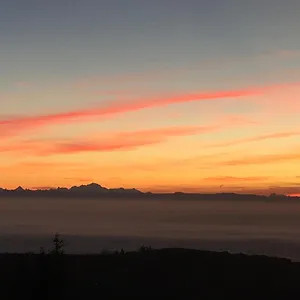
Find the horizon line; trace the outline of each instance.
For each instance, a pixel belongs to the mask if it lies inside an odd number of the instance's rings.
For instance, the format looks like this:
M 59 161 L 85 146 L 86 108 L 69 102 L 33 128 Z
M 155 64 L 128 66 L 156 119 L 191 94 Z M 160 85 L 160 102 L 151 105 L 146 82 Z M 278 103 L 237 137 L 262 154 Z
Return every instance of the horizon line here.
M 250 195 L 264 197 L 276 196 L 287 197 L 294 197 L 299 198 L 300 194 L 295 193 L 279 194 L 270 192 L 269 194 L 265 193 L 241 192 L 227 191 L 221 192 L 202 192 L 198 191 L 194 192 L 186 192 L 178 190 L 172 191 L 142 191 L 145 189 L 133 188 L 116 187 L 110 188 L 106 187 L 100 184 L 93 182 L 86 184 L 76 185 L 72 185 L 69 187 L 64 186 L 50 187 L 36 187 L 24 188 L 20 185 L 15 188 L 10 188 L 0 187 L 0 191 L 2 190 L 10 192 L 25 191 L 23 192 L 29 191 L 33 192 L 46 191 L 44 192 L 62 189 L 70 190 L 75 187 L 79 188 L 81 187 L 85 187 L 93 185 L 96 185 L 101 188 L 108 190 L 118 190 L 122 189 L 126 191 L 134 190 L 143 194 L 150 193 L 154 195 L 156 194 L 160 195 L 163 194 L 167 195 L 170 194 L 203 195 L 210 195 L 227 194 L 242 195 L 240 196 Z

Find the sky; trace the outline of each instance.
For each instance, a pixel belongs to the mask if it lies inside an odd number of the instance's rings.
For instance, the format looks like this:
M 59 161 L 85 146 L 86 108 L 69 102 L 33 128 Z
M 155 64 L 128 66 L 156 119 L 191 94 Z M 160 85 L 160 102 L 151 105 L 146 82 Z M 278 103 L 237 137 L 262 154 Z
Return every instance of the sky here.
M 107 0 L 1 0 L 0 12 L 0 186 L 11 189 L 16 187 L 33 188 L 67 187 L 95 182 L 107 187 L 137 188 L 143 191 L 164 192 L 182 191 L 189 192 L 220 192 L 300 194 L 300 17 L 300 1 L 296 0 Z

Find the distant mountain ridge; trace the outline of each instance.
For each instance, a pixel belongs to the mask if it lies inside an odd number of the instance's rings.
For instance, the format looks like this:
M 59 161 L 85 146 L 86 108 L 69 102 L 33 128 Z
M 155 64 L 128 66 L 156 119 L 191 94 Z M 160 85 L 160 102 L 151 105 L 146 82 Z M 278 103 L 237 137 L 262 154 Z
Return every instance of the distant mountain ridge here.
M 20 186 L 18 188 L 9 190 L 10 189 L 6 189 L 0 188 L 0 195 L 19 195 L 17 196 L 26 195 L 42 194 L 45 195 L 53 195 L 53 196 L 61 194 L 63 195 L 67 194 L 72 195 L 104 195 L 117 194 L 130 195 L 135 194 L 139 195 L 144 193 L 136 189 L 132 189 L 116 188 L 110 189 L 102 186 L 96 183 L 89 183 L 91 184 L 77 186 L 73 186 L 69 188 L 63 187 L 43 189 L 25 189 Z
M 186 197 L 190 199 L 211 200 L 259 200 L 280 199 L 284 200 L 289 199 L 300 199 L 300 197 L 288 197 L 290 196 L 272 194 L 269 196 L 250 194 L 224 193 L 207 194 L 195 193 L 173 192 L 175 193 L 162 193 L 142 192 L 135 188 L 129 189 L 121 188 L 107 188 L 95 183 L 89 183 L 91 184 L 77 186 L 73 186 L 69 188 L 63 187 L 42 189 L 25 189 L 20 186 L 15 189 L 8 189 L 0 188 L 0 198 L 3 197 L 50 197 L 55 198 L 68 197 L 91 197 L 95 198 L 108 197 L 131 197 L 148 198 L 155 197 L 175 199 L 182 199 Z

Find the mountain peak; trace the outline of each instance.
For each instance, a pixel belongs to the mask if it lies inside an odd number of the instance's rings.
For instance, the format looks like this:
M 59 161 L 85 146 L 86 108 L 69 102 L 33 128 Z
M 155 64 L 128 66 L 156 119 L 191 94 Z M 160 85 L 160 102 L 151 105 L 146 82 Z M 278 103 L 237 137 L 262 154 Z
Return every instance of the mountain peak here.
M 97 188 L 106 189 L 100 185 L 96 183 L 91 183 L 85 186 L 87 186 L 88 187 L 93 188 Z
M 74 186 L 70 188 L 70 191 L 74 192 L 87 193 L 94 193 L 101 192 L 109 190 L 108 189 L 96 183 L 89 183 L 91 184 L 76 186 Z
M 20 186 L 19 186 L 14 190 L 17 191 L 24 191 L 24 189 Z

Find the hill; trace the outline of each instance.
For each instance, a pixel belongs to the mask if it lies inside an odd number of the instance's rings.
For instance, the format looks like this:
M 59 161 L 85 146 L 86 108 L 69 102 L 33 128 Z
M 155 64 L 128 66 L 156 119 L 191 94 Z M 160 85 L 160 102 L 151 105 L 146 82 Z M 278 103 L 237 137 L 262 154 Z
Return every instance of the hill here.
M 300 265 L 285 259 L 273 258 L 262 256 L 251 256 L 240 254 L 232 254 L 225 252 L 213 252 L 184 249 L 169 249 L 153 250 L 149 248 L 143 247 L 137 252 L 127 252 L 122 251 L 110 254 L 94 255 L 77 255 L 17 254 L 0 254 L 0 262 L 1 266 L 0 275 L 1 299 L 119 299 L 123 298 L 138 299 L 271 299 L 295 299 L 300 296 Z

